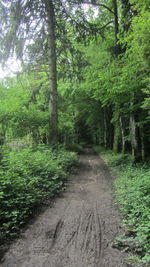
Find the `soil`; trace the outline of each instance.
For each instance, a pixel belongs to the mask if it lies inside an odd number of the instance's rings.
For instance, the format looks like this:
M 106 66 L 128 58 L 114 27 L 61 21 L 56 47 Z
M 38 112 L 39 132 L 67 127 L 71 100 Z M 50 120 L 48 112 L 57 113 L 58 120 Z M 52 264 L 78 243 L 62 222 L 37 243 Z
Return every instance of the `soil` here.
M 107 167 L 102 159 L 97 155 L 93 153 L 91 149 L 86 149 L 85 153 L 80 156 L 78 172 L 70 178 L 69 186 L 67 187 L 66 191 L 41 213 L 37 217 L 35 221 L 31 223 L 21 235 L 10 247 L 4 257 L 0 267 L 123 267 L 128 266 L 124 262 L 125 253 L 113 247 L 112 243 L 121 230 L 118 212 L 113 203 L 112 186 L 113 179 Z

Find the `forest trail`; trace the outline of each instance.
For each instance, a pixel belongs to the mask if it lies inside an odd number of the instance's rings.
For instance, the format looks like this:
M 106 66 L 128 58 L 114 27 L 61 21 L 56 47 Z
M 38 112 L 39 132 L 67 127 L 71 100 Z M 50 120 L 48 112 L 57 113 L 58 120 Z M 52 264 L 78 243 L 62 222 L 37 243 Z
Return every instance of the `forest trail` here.
M 46 208 L 26 230 L 22 233 L 20 238 L 13 244 L 5 255 L 3 262 L 0 265 L 0 267 L 118 267 L 127 266 L 123 263 L 124 253 L 112 247 L 112 242 L 120 230 L 120 224 L 117 211 L 114 207 L 112 199 L 112 178 L 106 165 L 100 157 L 92 152 L 92 150 L 87 148 L 84 154 L 80 156 L 78 173 L 73 176 L 66 191 L 58 198 L 53 201 L 52 205 Z

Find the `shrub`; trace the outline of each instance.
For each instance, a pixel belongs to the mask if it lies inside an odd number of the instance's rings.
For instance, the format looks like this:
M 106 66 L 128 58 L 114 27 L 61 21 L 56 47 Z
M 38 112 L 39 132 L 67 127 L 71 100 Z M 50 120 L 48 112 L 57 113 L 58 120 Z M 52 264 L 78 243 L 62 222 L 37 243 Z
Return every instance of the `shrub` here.
M 102 155 L 106 160 L 111 169 L 115 174 L 117 178 L 114 183 L 116 197 L 116 201 L 119 205 L 122 216 L 127 229 L 126 234 L 128 238 L 133 240 L 137 247 L 133 248 L 133 251 L 140 255 L 141 260 L 140 261 L 145 264 L 150 262 L 150 200 L 150 169 L 148 164 L 135 164 L 133 163 L 130 155 L 126 154 L 117 154 L 105 149 L 100 147 L 96 147 L 96 151 Z
M 1 164 L 0 173 L 0 200 L 1 204 L 0 209 L 0 225 L 1 239 L 5 236 L 16 233 L 15 232 L 25 220 L 32 212 L 34 208 L 43 203 L 48 199 L 46 198 L 52 197 L 59 191 L 60 191 L 65 181 L 70 170 L 77 160 L 76 154 L 73 152 L 68 152 L 62 149 L 53 150 L 44 146 L 38 146 L 36 149 L 28 148 L 22 150 L 18 152 L 13 151 L 5 153 L 2 160 Z
M 119 203 L 121 212 L 123 215 L 125 223 L 132 233 L 135 239 L 139 244 L 141 248 L 140 251 L 143 257 L 142 261 L 148 260 L 148 256 L 150 251 L 150 170 L 141 167 L 135 166 L 126 167 L 126 168 L 119 176 L 115 183 L 117 202 Z

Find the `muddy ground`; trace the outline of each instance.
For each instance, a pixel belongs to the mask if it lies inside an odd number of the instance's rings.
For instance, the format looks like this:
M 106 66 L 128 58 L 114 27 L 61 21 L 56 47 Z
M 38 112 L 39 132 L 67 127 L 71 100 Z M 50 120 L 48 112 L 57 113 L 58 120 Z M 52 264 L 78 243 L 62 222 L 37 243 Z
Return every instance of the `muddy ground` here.
M 109 172 L 107 167 L 100 157 L 87 149 L 85 154 L 80 156 L 79 167 L 77 173 L 70 178 L 69 186 L 66 191 L 41 213 L 37 216 L 36 220 L 29 225 L 27 229 L 23 231 L 20 238 L 13 243 L 8 251 L 5 255 L 0 267 L 123 267 L 127 266 L 122 259 L 126 256 L 123 252 L 112 247 L 113 241 L 121 230 L 119 218 L 117 210 L 113 205 L 112 188 L 112 177 Z

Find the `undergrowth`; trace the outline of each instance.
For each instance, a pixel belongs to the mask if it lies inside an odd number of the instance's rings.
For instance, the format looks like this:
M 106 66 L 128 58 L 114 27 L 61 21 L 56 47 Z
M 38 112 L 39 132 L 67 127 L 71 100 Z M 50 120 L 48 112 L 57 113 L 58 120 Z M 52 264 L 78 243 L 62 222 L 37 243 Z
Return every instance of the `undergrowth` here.
M 105 150 L 99 147 L 96 147 L 95 150 L 102 155 L 107 162 L 111 169 L 117 177 L 114 183 L 115 190 L 116 194 L 116 201 L 119 205 L 125 226 L 126 232 L 124 237 L 122 237 L 122 242 L 125 241 L 131 249 L 139 258 L 135 260 L 138 267 L 138 262 L 141 263 L 146 264 L 150 262 L 150 168 L 148 164 L 135 164 L 133 163 L 130 155 L 126 154 L 116 154 L 111 151 Z M 132 259 L 136 257 L 131 257 Z
M 70 171 L 73 166 L 77 161 L 77 157 L 75 153 L 66 151 L 61 148 L 52 150 L 43 145 L 35 148 L 26 148 L 19 151 L 5 151 L 1 160 L 0 175 L 0 241 L 1 241 L 8 237 L 15 235 L 20 227 L 33 212 L 34 208 L 42 204 L 46 203 L 47 199 L 52 197 L 61 190 L 64 183 Z

